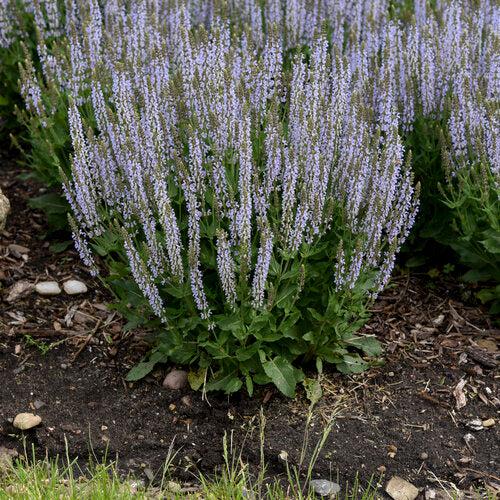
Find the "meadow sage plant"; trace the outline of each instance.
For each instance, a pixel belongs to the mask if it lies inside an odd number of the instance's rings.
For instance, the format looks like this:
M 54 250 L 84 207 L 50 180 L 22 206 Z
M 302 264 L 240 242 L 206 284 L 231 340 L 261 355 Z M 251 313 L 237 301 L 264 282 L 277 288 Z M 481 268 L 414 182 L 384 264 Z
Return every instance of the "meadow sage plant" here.
M 121 64 L 108 68 L 110 78 L 107 87 L 98 79 L 99 67 L 90 79 L 92 105 L 97 126 L 88 127 L 75 100 L 70 106 L 69 119 L 74 151 L 71 177 L 64 184 L 73 214 L 74 236 L 84 261 L 97 268 L 94 252 L 106 259 L 112 271 L 107 281 L 122 289 L 119 293 L 146 297 L 134 313 L 159 317 L 160 342 L 150 359 L 134 372 L 141 375 L 157 361 L 167 360 L 199 366 L 208 389 L 239 390 L 244 380 L 250 393 L 254 383 L 274 382 L 281 391 L 290 396 L 304 373 L 292 363 L 300 359 L 331 362 L 344 372 L 362 371 L 367 364 L 352 348 L 375 356 L 380 350 L 374 338 L 354 336 L 365 317 L 364 304 L 387 284 L 399 248 L 412 225 L 418 204 L 411 173 L 404 161 L 394 96 L 382 70 L 378 78 L 378 110 L 367 109 L 362 73 L 337 51 L 328 51 L 328 40 L 319 34 L 312 40 L 309 55 L 296 54 L 285 72 L 285 53 L 279 36 L 269 36 L 260 51 L 247 36 L 235 37 L 224 20 L 214 21 L 210 32 L 190 26 L 187 15 L 180 14 L 181 22 L 174 32 L 174 54 L 156 52 L 154 62 Z
M 401 2 L 385 0 L 249 0 L 241 3 L 212 0 L 65 0 L 33 16 L 38 27 L 36 55 L 29 51 L 23 65 L 21 90 L 27 105 L 23 117 L 33 146 L 33 165 L 56 183 L 62 179 L 72 214 L 70 221 L 77 250 L 93 273 L 99 273 L 117 296 L 117 307 L 129 320 L 129 327 L 144 323 L 158 332 L 156 348 L 128 377 L 138 379 L 163 360 L 192 366 L 191 385 L 233 392 L 243 385 L 252 393 L 254 383 L 274 382 L 283 393 L 292 395 L 307 363 L 331 363 L 344 372 L 359 372 L 368 365 L 360 353 L 375 357 L 381 352 L 375 338 L 354 335 L 366 319 L 366 306 L 388 282 L 398 252 L 413 225 L 418 206 L 418 190 L 410 168 L 410 146 L 417 175 L 425 182 L 424 202 L 435 200 L 437 218 L 446 204 L 450 207 L 454 246 L 464 263 L 481 272 L 481 279 L 498 280 L 498 27 L 500 10 L 493 1 L 464 2 L 456 0 Z M 51 26 L 57 26 L 59 36 L 50 33 Z

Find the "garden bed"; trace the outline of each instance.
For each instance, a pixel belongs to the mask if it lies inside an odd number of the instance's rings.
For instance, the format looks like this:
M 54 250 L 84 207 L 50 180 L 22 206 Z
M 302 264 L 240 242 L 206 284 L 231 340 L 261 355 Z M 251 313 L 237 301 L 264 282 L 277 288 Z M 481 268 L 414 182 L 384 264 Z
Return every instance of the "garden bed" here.
M 163 366 L 138 384 L 124 381 L 127 371 L 147 352 L 146 332 L 123 332 L 120 316 L 104 307 L 110 295 L 86 273 L 76 254 L 71 248 L 55 255 L 38 236 L 45 230 L 43 216 L 27 207 L 27 200 L 40 192 L 35 182 L 18 180 L 19 169 L 6 159 L 2 160 L 1 188 L 10 199 L 13 209 L 5 232 L 0 235 L 0 373 L 0 446 L 22 450 L 21 433 L 10 424 L 17 413 L 31 411 L 42 416 L 42 425 L 25 434 L 41 456 L 64 454 L 67 441 L 70 455 L 86 459 L 91 448 L 96 455 L 118 456 L 120 469 L 150 476 L 161 469 L 174 439 L 176 478 L 185 482 L 193 481 L 198 471 L 209 474 L 223 466 L 223 435 L 234 431 L 234 444 L 254 473 L 260 465 L 259 429 L 262 423 L 260 408 L 266 419 L 264 450 L 269 476 L 285 474 L 285 459 L 297 465 L 304 441 L 304 430 L 309 404 L 302 389 L 295 400 L 284 399 L 275 388 L 261 387 L 252 399 L 242 394 L 229 397 L 212 393 L 203 399 L 201 392 L 163 389 L 162 380 L 172 366 Z M 395 277 L 374 305 L 372 317 L 365 329 L 384 342 L 385 364 L 360 375 L 347 377 L 328 371 L 321 380 L 323 396 L 314 409 L 308 453 L 315 447 L 325 426 L 333 419 L 333 427 L 314 470 L 314 478 L 339 478 L 341 483 L 352 482 L 358 473 L 364 482 L 374 475 L 398 475 L 421 487 L 440 481 L 453 483 L 462 490 L 485 483 L 500 484 L 498 462 L 500 443 L 497 330 L 483 308 L 474 305 L 473 291 L 442 274 L 437 277 L 404 274 Z M 6 299 L 15 282 L 53 279 L 59 282 L 74 277 L 85 281 L 90 291 L 83 295 L 42 298 L 34 292 L 7 303 Z M 471 428 L 471 421 L 496 420 L 494 424 L 476 431 Z M 12 252 L 12 243 L 28 248 L 29 253 Z M 461 379 L 466 404 L 459 409 Z

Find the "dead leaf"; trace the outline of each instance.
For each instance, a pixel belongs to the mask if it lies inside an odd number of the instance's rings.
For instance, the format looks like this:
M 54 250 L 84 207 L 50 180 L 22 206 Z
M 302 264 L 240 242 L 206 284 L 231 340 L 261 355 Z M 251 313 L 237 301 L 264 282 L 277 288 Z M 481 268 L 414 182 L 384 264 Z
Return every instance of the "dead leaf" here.
M 33 284 L 29 282 L 25 281 L 18 281 L 11 287 L 8 295 L 6 301 L 10 303 L 18 299 L 28 295 L 33 291 Z
M 463 389 L 467 383 L 465 379 L 461 379 L 454 389 L 453 394 L 456 400 L 456 409 L 460 409 L 466 406 L 467 402 L 465 394 L 463 391 Z
M 493 340 L 487 339 L 480 339 L 476 341 L 476 344 L 481 348 L 495 355 L 498 351 L 497 343 Z

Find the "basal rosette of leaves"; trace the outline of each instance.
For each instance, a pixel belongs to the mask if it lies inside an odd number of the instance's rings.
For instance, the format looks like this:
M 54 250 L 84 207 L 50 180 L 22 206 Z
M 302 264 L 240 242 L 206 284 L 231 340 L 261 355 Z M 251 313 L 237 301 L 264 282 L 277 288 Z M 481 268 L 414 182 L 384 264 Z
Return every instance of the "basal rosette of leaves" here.
M 340 56 L 330 56 L 327 41 L 321 37 L 314 40 L 307 62 L 301 55 L 295 57 L 288 72 L 283 69 L 284 53 L 279 39 L 270 37 L 260 52 L 244 39 L 234 39 L 222 22 L 210 34 L 181 25 L 174 44 L 182 52 L 181 64 L 167 65 L 168 55 L 157 54 L 154 73 L 129 64 L 112 67 L 110 81 L 91 80 L 91 98 L 97 128 L 88 127 L 75 102 L 70 105 L 69 118 L 74 151 L 71 177 L 66 180 L 65 189 L 73 211 L 74 238 L 83 260 L 96 271 L 102 261 L 110 272 L 103 277 L 120 299 L 120 310 L 126 314 L 130 303 L 132 321 L 156 321 L 159 343 L 155 351 L 129 377 L 144 375 L 156 362 L 168 360 L 192 366 L 206 384 L 205 389 L 237 391 L 244 383 L 251 394 L 254 383 L 272 382 L 284 393 L 292 397 L 297 382 L 303 377 L 302 364 L 309 361 L 334 363 L 343 372 L 358 372 L 368 365 L 356 351 L 373 356 L 380 352 L 375 338 L 354 335 L 366 318 L 365 304 L 387 283 L 398 250 L 413 222 L 417 204 L 411 173 L 403 161 L 403 149 L 397 131 L 396 105 L 382 69 L 378 77 L 380 109 L 373 112 L 364 104 L 362 76 Z

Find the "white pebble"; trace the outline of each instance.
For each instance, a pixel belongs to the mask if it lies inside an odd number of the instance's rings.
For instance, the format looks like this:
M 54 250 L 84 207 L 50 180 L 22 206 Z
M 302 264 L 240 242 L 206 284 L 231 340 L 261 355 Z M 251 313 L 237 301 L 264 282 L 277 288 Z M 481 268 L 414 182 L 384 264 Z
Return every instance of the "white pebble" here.
M 53 281 L 48 281 L 46 282 L 40 282 L 35 285 L 35 289 L 37 293 L 43 296 L 49 296 L 61 294 L 61 290 L 57 282 Z
M 72 295 L 80 294 L 82 293 L 86 293 L 88 289 L 86 285 L 82 282 L 77 280 L 67 280 L 63 285 L 64 290 L 67 294 Z

